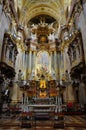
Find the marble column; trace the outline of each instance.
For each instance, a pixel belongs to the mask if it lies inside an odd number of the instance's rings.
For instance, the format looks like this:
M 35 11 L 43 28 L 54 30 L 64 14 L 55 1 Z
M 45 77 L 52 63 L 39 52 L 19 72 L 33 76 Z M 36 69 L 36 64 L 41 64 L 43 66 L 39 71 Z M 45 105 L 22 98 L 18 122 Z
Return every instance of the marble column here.
M 31 70 L 33 70 L 33 65 L 34 63 L 33 64 L 34 60 L 33 62 L 34 58 L 33 51 L 31 51 Z
M 14 48 L 12 54 L 12 58 L 13 64 L 15 61 L 14 62 L 15 59 L 15 52 Z
M 75 97 L 73 88 L 71 84 L 69 84 L 66 88 L 66 99 L 65 99 L 67 103 L 69 102 L 73 102 L 71 103 L 75 102 Z
M 26 80 L 28 80 L 28 69 L 29 59 L 29 55 L 30 54 L 26 53 L 26 63 L 25 61 L 26 65 Z
M 64 56 L 63 58 L 64 53 L 62 52 L 61 51 L 59 59 L 60 61 L 59 67 L 60 69 L 60 79 L 61 81 L 64 73 Z
M 2 51 L 1 52 L 1 57 L 2 61 L 4 61 L 6 57 L 6 52 L 7 44 L 6 43 L 2 43 L 4 44 L 3 47 Z
M 82 80 L 79 85 L 79 102 L 82 104 L 86 104 L 86 86 L 84 82 Z
M 57 56 L 57 79 L 59 82 L 60 78 L 60 64 L 61 66 L 60 62 L 61 63 L 60 59 L 61 61 L 60 54 L 58 51 Z
M 33 55 L 33 67 L 35 70 L 36 60 L 36 52 L 34 50 Z
M 52 52 L 51 55 L 51 68 L 54 69 L 54 52 Z
M 55 73 L 57 76 L 57 60 L 56 51 L 54 51 L 54 67 Z
M 30 50 L 29 55 L 29 73 L 31 73 L 31 60 L 32 52 Z
M 50 52 L 51 60 L 50 59 L 51 63 L 51 72 L 52 70 L 52 52 Z
M 9 48 L 7 46 L 6 58 L 6 62 L 8 63 L 9 59 Z
M 22 61 L 23 59 L 22 64 L 23 62 L 23 68 L 25 68 L 26 60 L 26 54 L 27 53 L 23 52 Z

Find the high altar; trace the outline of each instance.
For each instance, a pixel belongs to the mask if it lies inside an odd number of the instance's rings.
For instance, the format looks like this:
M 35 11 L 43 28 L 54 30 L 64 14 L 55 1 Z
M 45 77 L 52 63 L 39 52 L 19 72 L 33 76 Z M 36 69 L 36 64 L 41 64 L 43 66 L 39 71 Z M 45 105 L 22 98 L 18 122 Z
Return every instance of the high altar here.
M 32 28 L 32 40 L 28 39 L 27 38 L 26 45 L 26 50 L 27 48 L 26 55 L 26 62 L 27 60 L 26 70 L 24 74 L 23 72 L 24 77 L 24 81 L 25 79 L 29 85 L 30 86 L 26 85 L 25 89 L 22 87 L 20 87 L 23 92 L 25 93 L 25 97 L 23 97 L 24 99 L 23 98 L 24 103 L 26 103 L 30 105 L 46 105 L 54 106 L 58 104 L 57 97 L 59 97 L 59 92 L 57 88 L 57 81 L 59 81 L 59 64 L 58 60 L 59 60 L 58 46 L 58 42 L 53 36 L 54 30 L 52 26 L 52 25 L 49 24 L 49 25 L 44 22 L 46 21 L 41 21 L 41 24 L 40 22 L 36 28 L 35 25 Z M 34 39 L 33 36 L 33 35 L 35 35 Z M 52 39 L 51 41 L 51 37 L 53 37 Z M 49 110 L 49 107 L 48 108 Z

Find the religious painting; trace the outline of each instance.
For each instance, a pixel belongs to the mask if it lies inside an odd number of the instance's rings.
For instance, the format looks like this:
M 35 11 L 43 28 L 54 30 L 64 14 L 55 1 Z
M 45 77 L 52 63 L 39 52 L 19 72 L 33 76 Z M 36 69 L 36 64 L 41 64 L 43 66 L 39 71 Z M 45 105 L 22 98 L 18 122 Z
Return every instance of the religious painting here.
M 45 89 L 46 88 L 46 84 L 45 80 L 41 80 L 40 83 L 40 88 Z
M 37 58 L 37 69 L 43 71 L 49 71 L 49 55 L 47 51 L 42 51 L 38 53 Z

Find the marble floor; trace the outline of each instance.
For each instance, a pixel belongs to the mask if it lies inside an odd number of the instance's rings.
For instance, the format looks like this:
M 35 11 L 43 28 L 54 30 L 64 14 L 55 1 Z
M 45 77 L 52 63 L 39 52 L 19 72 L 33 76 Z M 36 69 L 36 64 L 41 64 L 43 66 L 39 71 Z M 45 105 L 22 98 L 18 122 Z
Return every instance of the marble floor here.
M 54 123 L 55 124 L 56 124 L 57 127 L 52 127 L 55 126 L 53 125 L 53 121 L 52 120 L 46 121 L 42 121 L 34 122 L 33 120 L 33 126 L 30 128 L 25 128 L 21 126 L 22 123 L 20 118 L 18 117 L 20 116 L 2 116 L 0 119 L 0 130 L 86 130 L 86 115 L 74 116 L 75 115 L 71 116 L 64 116 L 64 120 L 56 120 Z

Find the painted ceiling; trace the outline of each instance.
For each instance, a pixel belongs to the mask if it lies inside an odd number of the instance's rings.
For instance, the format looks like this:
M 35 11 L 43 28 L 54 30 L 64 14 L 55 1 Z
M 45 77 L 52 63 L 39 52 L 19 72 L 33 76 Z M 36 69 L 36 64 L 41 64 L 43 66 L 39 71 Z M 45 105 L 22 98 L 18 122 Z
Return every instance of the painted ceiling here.
M 16 9 L 18 9 L 19 13 L 19 20 L 20 24 L 25 25 L 27 25 L 30 20 L 34 18 L 36 18 L 37 21 L 37 16 L 44 15 L 49 16 L 53 19 L 51 20 L 55 19 L 56 20 L 58 24 L 62 25 L 66 23 L 66 17 L 67 13 L 70 9 L 70 5 L 72 0 L 14 0 L 15 2 Z

